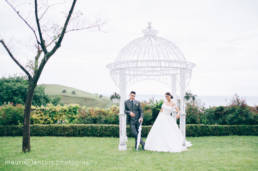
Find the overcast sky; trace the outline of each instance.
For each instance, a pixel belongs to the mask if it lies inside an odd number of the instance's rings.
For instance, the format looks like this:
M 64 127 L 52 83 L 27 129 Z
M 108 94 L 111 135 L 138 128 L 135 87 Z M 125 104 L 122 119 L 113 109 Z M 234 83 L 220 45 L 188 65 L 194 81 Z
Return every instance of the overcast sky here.
M 109 94 L 118 90 L 111 78 L 106 65 L 114 61 L 120 51 L 127 43 L 136 38 L 142 36 L 142 30 L 146 27 L 148 22 L 152 22 L 152 26 L 159 31 L 158 35 L 175 43 L 185 55 L 186 59 L 196 64 L 196 68 L 194 68 L 189 89 L 194 93 L 198 95 L 221 95 L 230 96 L 237 93 L 241 96 L 258 96 L 258 0 L 252 0 L 166 0 L 132 0 L 128 1 L 116 0 L 107 0 L 109 1 L 97 0 L 91 1 L 79 0 L 75 10 L 80 10 L 88 19 L 89 23 L 95 19 L 100 18 L 106 22 L 101 31 L 93 30 L 83 31 L 71 33 L 66 36 L 61 48 L 52 58 L 47 65 L 38 83 L 61 84 L 78 88 L 94 93 Z M 32 54 L 28 45 L 33 39 L 29 31 L 3 0 L 0 3 L 0 38 L 4 38 L 12 48 L 16 56 L 25 64 L 27 59 Z M 162 93 L 170 89 L 167 86 L 149 81 L 138 83 L 129 87 L 142 94 L 153 94 Z M 0 76 L 7 76 L 22 72 L 13 62 L 2 47 L 0 47 Z M 62 23 L 62 18 L 51 17 Z

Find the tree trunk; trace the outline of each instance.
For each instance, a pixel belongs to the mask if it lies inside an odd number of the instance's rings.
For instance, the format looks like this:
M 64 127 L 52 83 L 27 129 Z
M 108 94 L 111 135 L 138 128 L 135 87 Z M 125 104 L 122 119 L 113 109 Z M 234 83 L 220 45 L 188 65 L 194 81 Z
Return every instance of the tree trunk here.
M 23 138 L 22 150 L 25 154 L 25 152 L 30 152 L 31 148 L 30 143 L 30 117 L 32 101 L 33 97 L 34 91 L 35 88 L 37 83 L 36 84 L 33 80 L 29 80 L 29 83 L 27 95 L 25 103 L 24 115 Z

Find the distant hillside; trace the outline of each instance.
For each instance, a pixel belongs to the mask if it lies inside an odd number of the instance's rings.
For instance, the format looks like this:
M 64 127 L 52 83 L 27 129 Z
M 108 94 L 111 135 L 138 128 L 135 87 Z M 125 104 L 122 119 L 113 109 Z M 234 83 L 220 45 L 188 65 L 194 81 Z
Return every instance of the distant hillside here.
M 61 98 L 61 103 L 68 104 L 79 104 L 83 106 L 92 107 L 107 107 L 111 105 L 112 104 L 111 100 L 108 99 L 110 98 L 103 96 L 104 97 L 99 97 L 99 95 L 86 92 L 85 91 L 70 87 L 56 84 L 41 84 L 40 86 L 44 87 L 45 89 L 46 94 L 47 94 L 50 96 L 60 96 Z

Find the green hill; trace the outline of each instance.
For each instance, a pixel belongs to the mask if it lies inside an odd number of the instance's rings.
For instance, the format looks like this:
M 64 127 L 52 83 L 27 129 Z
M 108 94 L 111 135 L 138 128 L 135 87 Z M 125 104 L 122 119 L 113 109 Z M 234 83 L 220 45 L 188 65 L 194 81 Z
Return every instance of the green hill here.
M 104 97 L 100 97 L 100 95 L 86 92 L 85 91 L 70 87 L 56 84 L 41 84 L 40 86 L 44 87 L 45 89 L 46 94 L 50 96 L 59 96 L 61 99 L 61 103 L 66 104 L 79 104 L 83 106 L 92 107 L 100 107 L 104 108 L 109 106 L 112 104 L 111 100 L 108 99 L 110 98 L 103 96 Z

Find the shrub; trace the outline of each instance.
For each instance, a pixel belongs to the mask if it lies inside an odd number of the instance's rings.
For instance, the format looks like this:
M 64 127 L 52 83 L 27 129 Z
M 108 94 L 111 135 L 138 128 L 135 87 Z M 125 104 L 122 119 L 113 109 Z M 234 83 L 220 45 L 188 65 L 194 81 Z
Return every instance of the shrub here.
M 79 114 L 79 105 L 67 105 L 61 106 L 59 105 L 55 106 L 52 104 L 48 104 L 47 106 L 43 106 L 39 107 L 35 106 L 32 106 L 31 119 L 31 123 L 34 124 L 44 124 L 63 123 L 72 123 L 77 117 L 78 112 Z M 24 111 L 24 106 L 22 105 L 18 105 L 14 106 L 10 104 L 6 105 L 0 106 L 0 125 L 14 125 L 21 124 L 23 123 Z
M 61 97 L 59 96 L 52 96 L 52 98 L 51 103 L 55 106 L 57 106 L 59 103 L 60 105 Z
M 146 110 L 144 112 L 144 116 L 143 125 L 152 125 L 153 123 L 152 117 L 152 113 L 151 109 Z
M 0 125 L 14 125 L 23 124 L 24 110 L 24 106 L 22 105 L 18 105 L 14 106 L 10 104 L 6 105 L 0 106 Z
M 78 105 L 66 105 L 62 106 L 60 105 L 54 106 L 53 104 L 49 104 L 46 106 L 37 107 L 33 106 L 32 109 L 32 123 L 50 124 L 55 123 L 72 123 L 76 118 L 79 111 L 80 106 Z
M 186 115 L 187 113 L 186 122 L 188 124 L 198 124 L 202 122 L 200 121 L 204 121 L 203 118 L 204 112 L 203 114 L 202 108 L 201 110 L 198 106 L 194 105 L 188 104 L 186 106 Z
M 63 125 L 57 124 L 51 124 L 47 125 L 37 124 L 35 125 L 31 125 L 31 135 L 34 136 L 84 136 L 107 137 L 119 137 L 119 126 L 112 124 L 61 124 Z M 237 135 L 253 135 L 258 136 L 258 125 L 208 125 L 194 124 L 190 124 L 186 126 L 186 136 L 214 136 Z M 13 125 L 1 126 L 0 124 L 0 136 L 22 136 L 22 125 Z M 142 126 L 142 136 L 145 137 L 147 136 L 150 130 L 151 126 Z M 129 126 L 127 126 L 127 135 L 132 138 L 131 132 Z
M 112 107 L 108 109 L 92 108 L 86 108 L 84 107 L 80 108 L 79 113 L 74 122 L 74 123 L 85 124 L 93 123 L 96 124 L 117 124 L 118 122 L 119 117 L 118 116 L 119 112 L 119 108 L 116 106 L 112 106 Z
M 65 123 L 74 124 L 72 123 L 81 124 L 119 124 L 119 110 L 118 106 L 113 106 L 109 108 L 104 109 L 100 108 L 90 108 L 82 107 L 78 105 L 57 105 L 49 104 L 45 106 L 32 106 L 31 121 L 32 124 L 56 124 Z M 193 104 L 188 103 L 186 107 L 186 124 L 199 124 L 232 125 L 230 124 L 237 125 L 258 124 L 258 113 L 257 107 L 252 107 L 245 105 L 237 105 L 223 106 L 213 107 L 206 109 Z M 22 105 L 18 105 L 14 106 L 10 104 L 6 105 L 0 106 L 0 125 L 21 124 L 23 123 L 23 111 L 24 107 Z M 160 110 L 163 101 L 157 101 L 152 103 L 142 103 L 142 107 L 144 114 L 144 120 L 143 125 L 152 125 L 156 118 Z
M 152 108 L 151 104 L 144 102 L 145 103 L 141 103 L 141 105 L 144 115 L 143 125 L 151 125 L 153 124 L 152 113 Z
M 163 102 L 161 99 L 160 101 L 156 101 L 151 104 L 152 114 L 152 121 L 153 123 L 156 119 L 160 111 L 161 107 L 163 103 Z
M 206 123 L 209 124 L 227 124 L 231 125 L 244 124 L 257 124 L 257 114 L 252 112 L 249 108 L 249 107 L 244 105 L 242 106 L 233 105 L 229 106 L 225 106 L 213 107 L 205 110 Z

